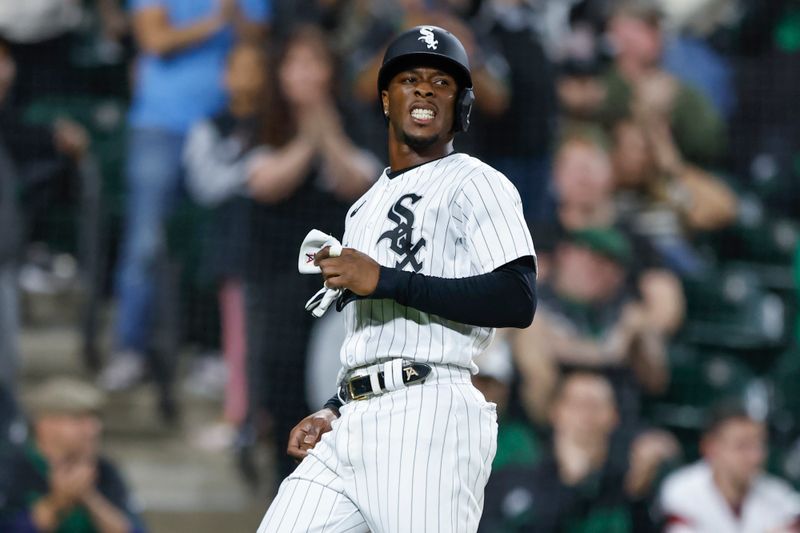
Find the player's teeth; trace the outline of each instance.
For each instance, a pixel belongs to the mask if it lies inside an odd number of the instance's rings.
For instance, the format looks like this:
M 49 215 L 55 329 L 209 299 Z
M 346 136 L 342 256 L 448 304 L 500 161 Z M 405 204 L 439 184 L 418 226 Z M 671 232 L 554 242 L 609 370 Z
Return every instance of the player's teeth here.
M 435 114 L 432 110 L 424 109 L 414 109 L 411 113 L 412 117 L 416 119 L 425 120 L 430 120 L 434 118 Z

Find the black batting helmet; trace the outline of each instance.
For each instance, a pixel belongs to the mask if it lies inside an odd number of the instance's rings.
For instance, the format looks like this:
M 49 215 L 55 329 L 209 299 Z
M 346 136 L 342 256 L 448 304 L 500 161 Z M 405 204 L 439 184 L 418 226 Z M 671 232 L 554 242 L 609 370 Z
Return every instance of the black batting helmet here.
M 379 99 L 382 91 L 386 89 L 391 79 L 398 73 L 409 68 L 427 66 L 438 68 L 454 77 L 459 87 L 459 93 L 456 103 L 454 131 L 466 131 L 469 126 L 469 117 L 474 99 L 472 80 L 466 50 L 460 41 L 451 32 L 436 26 L 424 25 L 415 27 L 401 34 L 390 43 L 386 51 L 378 76 L 378 87 Z

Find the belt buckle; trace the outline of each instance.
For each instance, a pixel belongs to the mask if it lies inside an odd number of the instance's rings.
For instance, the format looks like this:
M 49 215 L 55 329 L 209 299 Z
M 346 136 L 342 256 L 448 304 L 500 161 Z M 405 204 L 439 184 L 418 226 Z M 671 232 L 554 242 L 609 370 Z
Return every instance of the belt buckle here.
M 355 378 L 348 380 L 347 386 L 348 392 L 350 397 L 352 401 L 358 401 L 366 399 L 369 397 L 369 392 L 363 393 L 358 395 L 354 393 L 353 386 L 353 382 Z

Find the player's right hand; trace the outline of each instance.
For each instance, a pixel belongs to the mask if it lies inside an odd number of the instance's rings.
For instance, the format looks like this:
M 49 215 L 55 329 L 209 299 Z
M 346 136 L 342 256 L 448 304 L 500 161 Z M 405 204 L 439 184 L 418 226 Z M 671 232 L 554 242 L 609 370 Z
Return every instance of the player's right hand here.
M 330 247 L 326 246 L 315 255 L 314 264 L 321 268 L 326 288 L 339 289 L 348 289 L 360 296 L 368 296 L 376 290 L 380 276 L 380 266 L 374 259 L 363 253 L 351 248 L 343 248 L 340 255 L 335 257 L 330 255 Z
M 312 449 L 321 438 L 323 434 L 329 432 L 332 428 L 332 423 L 337 417 L 336 413 L 331 409 L 325 408 L 305 418 L 293 428 L 290 434 L 287 449 L 288 455 L 300 461 L 307 455 L 308 450 Z

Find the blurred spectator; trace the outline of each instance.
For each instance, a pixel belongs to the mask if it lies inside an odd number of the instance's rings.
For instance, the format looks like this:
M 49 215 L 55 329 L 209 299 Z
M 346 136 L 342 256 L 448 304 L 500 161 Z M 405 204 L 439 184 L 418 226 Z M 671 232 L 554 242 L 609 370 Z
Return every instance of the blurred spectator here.
M 89 37 L 89 22 L 96 13 L 104 41 L 97 53 L 111 60 L 120 60 L 120 42 L 128 33 L 128 23 L 121 6 L 122 0 L 33 0 L 22 2 L 12 1 L 0 2 L 0 35 L 11 43 L 19 64 L 19 84 L 14 96 L 17 103 L 23 105 L 34 102 L 41 96 L 63 97 L 69 95 L 78 98 L 85 97 L 87 93 L 101 94 L 86 71 L 75 68 L 81 63 L 81 46 L 83 41 Z
M 685 83 L 702 92 L 714 107 L 717 113 L 724 119 L 730 118 L 734 110 L 736 99 L 733 83 L 733 70 L 728 60 L 711 47 L 706 41 L 699 37 L 685 34 L 672 37 L 666 44 L 663 59 L 665 71 L 669 72 Z
M 714 411 L 701 441 L 702 460 L 677 471 L 666 479 L 661 492 L 661 504 L 667 520 L 666 533 L 716 533 L 720 531 L 794 533 L 800 531 L 800 496 L 785 483 L 763 471 L 767 453 L 767 429 L 763 423 L 752 418 L 744 409 L 733 406 L 722 406 Z
M 76 28 L 80 22 L 81 12 L 81 4 L 74 0 L 33 0 L 25 2 L 3 2 L 0 6 L 0 34 L 15 42 L 26 43 L 41 42 L 64 34 Z
M 395 2 L 384 0 L 274 0 L 275 19 L 277 23 L 274 28 L 274 35 L 279 39 L 285 38 L 296 25 L 311 24 L 316 25 L 329 36 L 332 47 L 339 57 L 346 57 L 357 46 L 364 34 L 370 31 L 370 21 L 374 13 L 379 10 L 383 11 L 386 5 Z
M 741 2 L 737 0 L 693 0 L 681 2 L 671 2 L 667 0 L 659 0 L 659 5 L 663 11 L 665 20 L 668 27 L 686 31 L 693 35 L 702 36 L 711 35 L 718 28 L 729 24 L 743 13 L 744 5 L 749 2 Z
M 614 197 L 614 181 L 613 168 L 608 150 L 609 139 L 600 129 L 588 126 L 574 126 L 566 129 L 555 155 L 554 182 L 557 205 L 557 224 L 568 232 L 589 228 L 614 226 L 631 238 L 634 254 L 630 266 L 632 288 L 639 293 L 650 323 L 666 336 L 676 332 L 683 322 L 685 311 L 683 290 L 677 277 L 666 268 L 658 253 L 649 243 L 647 239 L 632 232 L 627 221 L 621 218 Z
M 331 42 L 339 57 L 348 57 L 359 45 L 370 28 L 369 22 L 371 21 L 378 0 L 316 0 L 320 10 L 319 23 L 331 37 Z
M 481 157 L 507 176 L 517 188 L 521 196 L 526 217 L 530 220 L 543 220 L 547 194 L 550 160 L 556 113 L 554 79 L 552 68 L 541 43 L 535 24 L 535 13 L 524 0 L 492 0 L 484 3 L 480 16 L 475 24 L 479 29 L 479 34 L 497 46 L 499 54 L 505 61 L 486 66 L 507 82 L 511 101 L 486 116 L 479 107 L 475 119 L 474 134 Z M 472 69 L 481 68 L 476 62 L 487 57 L 470 57 Z
M 604 67 L 598 37 L 591 28 L 585 25 L 578 25 L 566 36 L 558 67 L 558 73 L 556 86 L 559 105 L 562 116 L 568 124 L 573 121 L 590 122 L 597 119 L 607 96 L 607 86 L 602 76 Z
M 657 394 L 665 391 L 669 378 L 663 334 L 650 322 L 641 301 L 630 295 L 625 282 L 632 253 L 630 244 L 622 233 L 614 229 L 593 228 L 572 232 L 557 246 L 549 285 L 540 287 L 537 317 L 532 326 L 517 335 L 514 347 L 515 361 L 521 373 L 521 399 L 530 417 L 535 420 L 546 421 L 549 395 L 562 368 L 594 368 L 608 377 L 614 387 L 624 431 L 629 432 L 639 424 L 640 398 L 642 392 Z
M 619 421 L 613 390 L 609 382 L 599 374 L 587 372 L 575 372 L 564 377 L 555 393 L 549 415 L 552 426 L 552 447 L 541 463 L 533 467 L 513 465 L 495 470 L 487 486 L 484 511 L 479 532 L 553 533 L 565 531 L 602 531 L 606 533 L 644 532 L 647 525 L 634 522 L 632 502 L 651 489 L 658 465 L 675 450 L 668 445 L 649 446 L 653 449 L 661 448 L 661 453 L 632 455 L 635 464 L 629 466 L 627 456 L 614 442 L 612 434 Z M 631 484 L 630 479 L 632 471 L 646 471 L 645 479 L 635 480 L 641 493 L 631 494 L 627 489 Z
M 514 466 L 532 466 L 538 463 L 542 453 L 540 440 L 533 427 L 526 419 L 515 416 L 514 410 L 509 408 L 514 371 L 510 344 L 508 336 L 513 334 L 512 330 L 499 330 L 490 347 L 474 361 L 480 370 L 472 379 L 473 384 L 484 396 L 486 400 L 495 404 L 498 415 L 498 433 L 495 457 L 492 463 L 493 470 Z
M 737 214 L 737 199 L 729 187 L 720 179 L 684 161 L 666 124 L 648 114 L 636 119 L 621 120 L 614 128 L 614 140 L 613 159 L 616 182 L 616 204 L 620 217 L 630 228 L 633 233 L 649 242 L 667 266 L 683 276 L 701 273 L 707 267 L 691 243 L 692 232 L 716 230 L 732 224 Z
M 566 129 L 555 153 L 554 164 L 554 187 L 556 195 L 556 219 L 565 230 L 570 231 L 591 227 L 606 227 L 617 223 L 617 213 L 613 195 L 614 189 L 613 169 L 609 153 L 609 140 L 602 130 L 586 126 Z
M 736 0 L 694 0 L 683 2 L 671 2 L 667 0 L 658 0 L 658 4 L 664 14 L 662 24 L 666 30 L 667 36 L 664 43 L 663 60 L 664 69 L 674 75 L 679 79 L 703 93 L 714 106 L 720 116 L 727 120 L 733 112 L 736 101 L 733 64 L 729 56 L 721 54 L 730 47 L 722 45 L 726 39 L 722 34 L 730 31 L 731 27 L 741 16 L 743 2 Z
M 0 521 L 2 531 L 10 533 L 32 533 L 42 531 L 57 531 L 67 533 L 104 533 L 141 532 L 143 528 L 132 506 L 126 485 L 112 463 L 100 455 L 101 433 L 102 425 L 98 414 L 103 400 L 99 392 L 85 383 L 69 378 L 54 378 L 31 391 L 27 405 L 32 424 L 32 440 L 10 460 L 10 484 L 3 487 L 3 503 L 0 509 Z
M 16 377 L 18 362 L 17 345 L 18 325 L 17 262 L 20 257 L 20 243 L 23 232 L 22 217 L 17 204 L 17 197 L 20 191 L 24 191 L 31 175 L 41 173 L 40 168 L 50 161 L 54 168 L 82 157 L 89 146 L 85 130 L 69 120 L 60 120 L 50 128 L 30 126 L 22 121 L 17 107 L 12 106 L 8 99 L 10 92 L 15 85 L 16 63 L 6 42 L 0 39 L 0 229 L 0 287 L 0 383 L 13 393 L 16 389 Z M 29 198 L 26 215 L 30 216 L 34 202 Z M 55 173 L 49 172 L 48 177 Z
M 289 35 L 269 72 L 272 79 L 268 85 L 264 141 L 270 152 L 253 162 L 247 187 L 255 201 L 251 207 L 245 286 L 249 390 L 252 422 L 261 433 L 265 429 L 262 420 L 265 413 L 271 421 L 276 445 L 275 451 L 279 474 L 278 482 L 293 469 L 294 463 L 282 449 L 292 428 L 307 412 L 304 390 L 307 347 L 312 318 L 302 304 L 319 289 L 318 278 L 297 275 L 297 248 L 310 229 L 319 228 L 339 237 L 343 235 L 345 214 L 350 204 L 367 189 L 378 176 L 380 165 L 371 154 L 359 148 L 352 139 L 360 138 L 352 122 L 336 98 L 336 60 L 323 33 L 316 26 L 299 27 Z
M 660 25 L 662 13 L 652 0 L 624 0 L 616 7 L 608 25 L 609 33 L 615 55 L 614 64 L 605 77 L 607 96 L 601 113 L 607 122 L 613 122 L 632 113 L 646 112 L 654 120 L 663 122 L 665 127 L 671 130 L 680 153 L 688 160 L 696 164 L 707 165 L 718 163 L 725 147 L 725 134 L 724 125 L 713 106 L 702 94 L 665 72 L 662 67 L 663 36 Z
M 569 36 L 577 26 L 584 27 L 595 33 L 601 32 L 608 16 L 608 6 L 618 0 L 569 0 L 564 2 L 538 1 L 528 2 L 535 11 L 537 16 L 537 25 L 540 30 L 544 44 L 549 56 L 556 62 L 560 62 L 564 49 L 565 43 L 569 40 Z
M 0 3 L 0 35 L 12 43 L 15 55 L 19 62 L 19 86 L 15 94 L 16 100 L 21 103 L 27 103 L 37 95 L 44 94 L 61 93 L 74 89 L 76 77 L 71 70 L 70 53 L 72 40 L 71 34 L 81 22 L 82 12 L 81 3 L 75 0 L 33 0 L 21 2 L 8 1 Z
M 113 41 L 119 41 L 128 35 L 130 29 L 128 19 L 124 10 L 123 2 L 120 0 L 96 0 L 97 9 L 100 19 L 104 37 Z
M 222 336 L 222 348 L 226 369 L 225 401 L 222 423 L 207 428 L 198 435 L 197 444 L 214 449 L 224 448 L 232 443 L 237 429 L 244 421 L 247 408 L 246 356 L 244 298 L 242 286 L 248 205 L 245 197 L 249 167 L 255 157 L 264 150 L 258 147 L 263 128 L 264 100 L 267 80 L 266 55 L 260 46 L 243 41 L 230 52 L 224 77 L 224 85 L 229 98 L 227 108 L 210 119 L 198 123 L 190 130 L 184 152 L 188 189 L 195 201 L 210 209 L 203 244 L 206 274 L 218 285 Z
M 58 162 L 63 163 L 78 160 L 86 153 L 89 143 L 87 133 L 79 124 L 67 119 L 59 119 L 51 127 L 43 128 L 25 123 L 19 106 L 10 100 L 10 95 L 16 87 L 17 66 L 19 62 L 12 53 L 12 49 L 6 40 L 0 39 L 0 133 L 5 139 L 6 146 L 12 159 L 23 175 L 34 174 L 35 170 L 28 172 L 29 168 L 48 160 L 56 160 L 64 156 L 67 160 Z
M 225 94 L 221 83 L 224 64 L 235 37 L 255 39 L 263 36 L 268 13 L 268 3 L 262 0 L 224 0 L 189 2 L 178 0 L 136 0 L 132 3 L 134 35 L 141 51 L 137 63 L 127 151 L 127 187 L 125 231 L 117 274 L 116 293 L 118 308 L 115 329 L 114 353 L 100 377 L 100 385 L 108 390 L 124 389 L 139 381 L 146 371 L 145 357 L 150 349 L 157 260 L 164 251 L 164 223 L 180 195 L 182 174 L 181 155 L 188 128 L 200 119 L 219 111 L 225 102 Z

